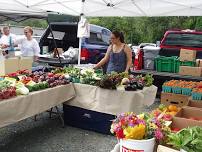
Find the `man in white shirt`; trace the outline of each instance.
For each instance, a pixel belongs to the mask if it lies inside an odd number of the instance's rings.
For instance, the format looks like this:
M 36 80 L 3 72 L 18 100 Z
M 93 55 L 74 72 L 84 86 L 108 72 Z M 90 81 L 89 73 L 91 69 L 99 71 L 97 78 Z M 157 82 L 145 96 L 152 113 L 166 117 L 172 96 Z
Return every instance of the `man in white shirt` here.
M 16 35 L 15 35 L 11 33 L 10 32 L 10 28 L 9 26 L 5 26 L 4 28 L 3 26 L 3 34 L 1 38 L 0 39 L 0 45 L 3 50 L 4 50 L 4 54 L 12 53 L 13 54 L 15 53 L 14 44 L 13 46 L 15 39 L 16 41 Z

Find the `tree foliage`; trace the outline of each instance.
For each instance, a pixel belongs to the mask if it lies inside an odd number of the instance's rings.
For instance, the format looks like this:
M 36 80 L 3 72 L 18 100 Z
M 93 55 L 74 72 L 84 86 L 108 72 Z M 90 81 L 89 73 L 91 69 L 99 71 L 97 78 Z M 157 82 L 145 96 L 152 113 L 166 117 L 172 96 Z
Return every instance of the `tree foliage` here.
M 138 44 L 142 42 L 155 42 L 162 39 L 163 35 L 167 29 L 191 29 L 202 30 L 202 17 L 101 17 L 99 18 L 89 18 L 90 23 L 95 24 L 106 27 L 113 31 L 114 30 L 118 30 L 123 32 L 127 43 Z
M 122 31 L 124 33 L 126 42 L 128 43 L 137 44 L 144 42 L 155 42 L 162 39 L 163 35 L 167 29 L 183 29 L 202 30 L 202 17 L 98 17 L 100 18 L 94 17 L 96 18 L 89 18 L 90 23 L 102 26 L 107 28 L 111 30 L 111 31 L 116 30 Z M 13 23 L 9 22 L 7 23 L 18 25 L 26 26 L 28 25 L 34 27 L 39 27 L 46 28 L 47 26 L 47 22 L 46 20 L 34 19 L 29 19 L 19 23 L 11 22 Z M 61 21 L 78 20 L 77 18 L 70 16 L 64 16 L 52 15 L 51 17 L 51 21 L 57 21 L 57 22 Z

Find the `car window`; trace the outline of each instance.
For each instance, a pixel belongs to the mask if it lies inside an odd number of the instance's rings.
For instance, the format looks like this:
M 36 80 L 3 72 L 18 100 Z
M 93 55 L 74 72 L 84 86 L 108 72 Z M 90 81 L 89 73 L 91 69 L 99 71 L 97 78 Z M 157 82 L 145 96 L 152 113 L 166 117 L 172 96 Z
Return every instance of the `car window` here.
M 182 33 L 171 33 L 167 35 L 163 43 L 161 44 L 165 45 L 178 46 L 195 47 L 201 48 L 202 46 L 202 34 Z
M 62 40 L 65 34 L 65 32 L 55 31 L 53 31 L 53 35 L 55 39 Z M 48 37 L 51 38 L 52 38 L 52 34 L 50 33 Z
M 103 41 L 101 33 L 95 33 L 91 32 L 90 34 L 90 38 L 88 38 L 88 43 L 97 44 L 107 44 L 107 43 Z

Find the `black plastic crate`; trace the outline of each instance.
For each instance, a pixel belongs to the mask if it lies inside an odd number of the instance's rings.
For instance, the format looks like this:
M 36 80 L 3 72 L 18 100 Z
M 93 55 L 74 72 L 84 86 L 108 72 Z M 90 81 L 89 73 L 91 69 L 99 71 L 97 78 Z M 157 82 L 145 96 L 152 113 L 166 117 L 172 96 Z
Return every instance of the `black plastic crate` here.
M 90 110 L 84 109 L 79 107 L 71 106 L 63 104 L 64 116 L 64 120 L 66 125 L 68 125 L 79 128 L 83 129 L 97 132 L 105 134 L 111 134 L 110 131 L 112 120 L 115 119 L 115 116 L 110 114 L 102 113 Z

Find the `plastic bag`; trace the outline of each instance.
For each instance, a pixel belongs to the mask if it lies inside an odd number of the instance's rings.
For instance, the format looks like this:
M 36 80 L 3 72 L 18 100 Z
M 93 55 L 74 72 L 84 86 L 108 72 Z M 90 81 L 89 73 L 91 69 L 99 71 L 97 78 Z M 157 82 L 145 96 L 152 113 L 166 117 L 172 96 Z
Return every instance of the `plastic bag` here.
M 65 58 L 71 58 L 72 60 L 77 61 L 78 59 L 78 55 L 79 49 L 77 48 L 69 47 L 69 49 L 62 54 Z

